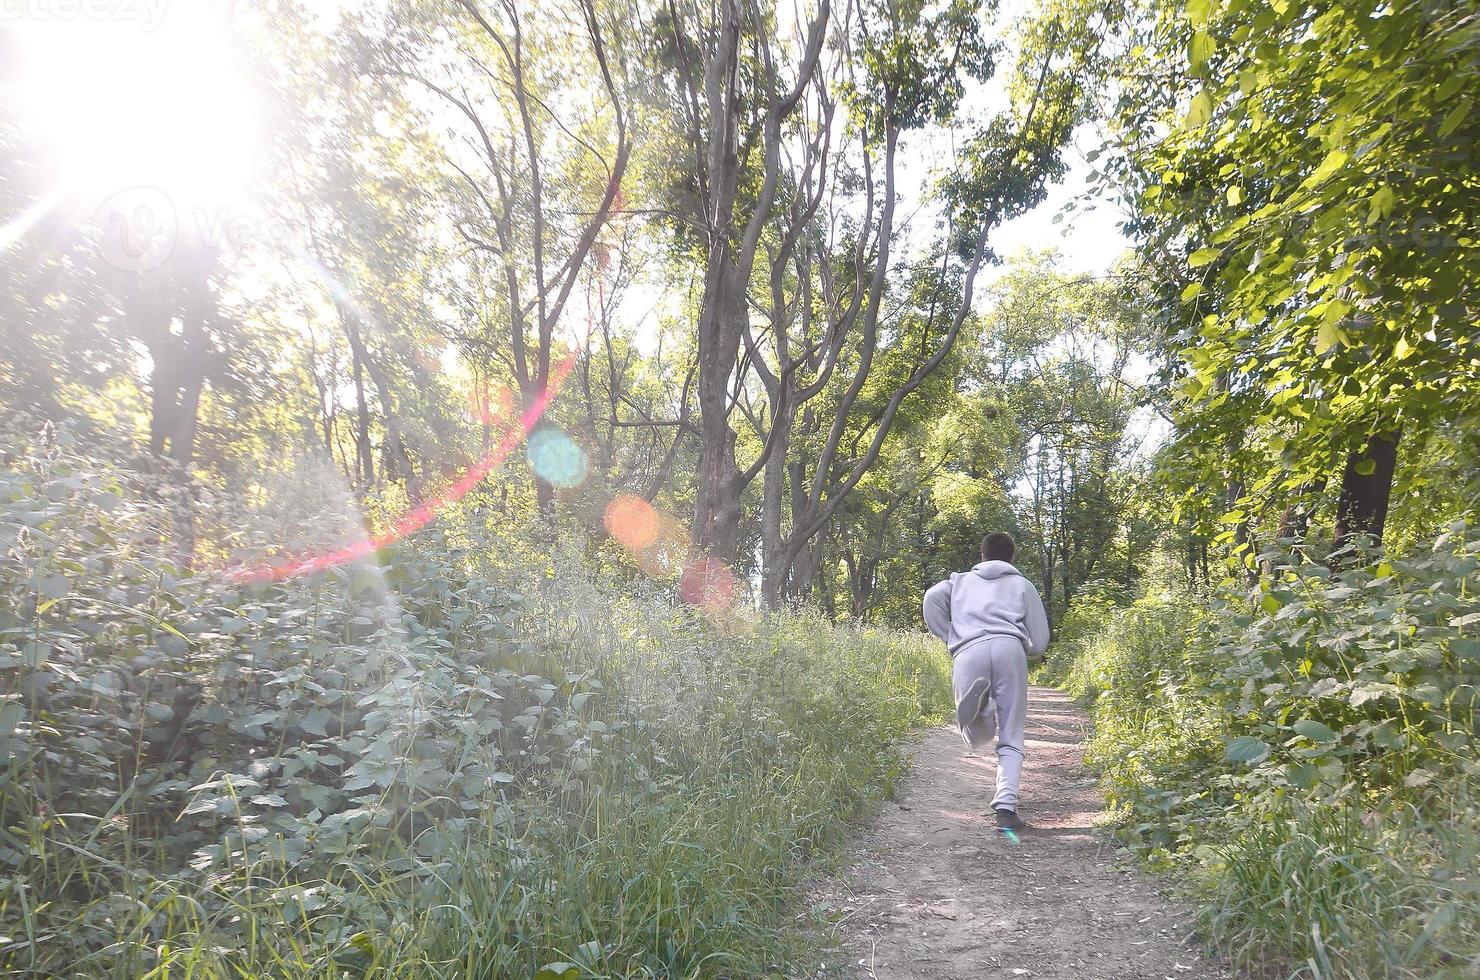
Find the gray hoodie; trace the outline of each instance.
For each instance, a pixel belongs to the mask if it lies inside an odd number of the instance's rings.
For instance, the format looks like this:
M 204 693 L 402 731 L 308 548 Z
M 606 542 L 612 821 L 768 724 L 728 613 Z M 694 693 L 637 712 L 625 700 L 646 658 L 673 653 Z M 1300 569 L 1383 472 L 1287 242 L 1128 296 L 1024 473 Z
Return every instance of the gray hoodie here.
M 1018 639 L 1030 655 L 1042 653 L 1049 644 L 1049 629 L 1046 615 L 1036 588 L 1009 561 L 983 561 L 968 572 L 956 573 L 926 591 L 923 604 L 924 619 L 931 632 L 946 642 L 953 657 L 964 645 L 987 636 L 1008 636 Z

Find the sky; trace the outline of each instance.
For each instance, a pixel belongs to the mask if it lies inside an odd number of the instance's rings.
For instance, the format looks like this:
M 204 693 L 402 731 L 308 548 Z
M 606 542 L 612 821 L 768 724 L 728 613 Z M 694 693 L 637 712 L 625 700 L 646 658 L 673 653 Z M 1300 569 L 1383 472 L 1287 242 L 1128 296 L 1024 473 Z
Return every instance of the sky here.
M 995 249 L 1006 258 L 1024 250 L 1059 249 L 1064 270 L 1092 275 L 1104 275 L 1132 245 L 1118 226 L 1126 217 L 1114 202 L 1100 198 L 1088 203 L 1082 202 L 1075 211 L 1065 214 L 1060 223 L 1053 223 L 1054 216 L 1062 212 L 1068 203 L 1088 190 L 1091 167 L 1084 157 L 1096 144 L 1087 132 L 1064 155 L 1070 169 L 1063 181 L 1050 187 L 1047 199 L 1036 209 L 1003 225 L 992 238 Z M 1003 268 L 999 265 L 988 274 L 988 283 L 1002 274 Z

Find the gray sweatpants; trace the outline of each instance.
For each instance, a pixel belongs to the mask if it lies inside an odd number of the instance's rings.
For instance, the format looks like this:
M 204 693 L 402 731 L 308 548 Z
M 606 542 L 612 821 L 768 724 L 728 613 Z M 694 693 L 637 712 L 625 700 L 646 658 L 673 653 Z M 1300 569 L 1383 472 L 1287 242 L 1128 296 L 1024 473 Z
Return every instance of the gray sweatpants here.
M 990 636 L 971 642 L 956 653 L 953 666 L 953 688 L 959 706 L 978 680 L 985 680 L 989 697 L 981 701 L 981 711 L 963 725 L 962 734 L 972 749 L 979 750 L 989 746 L 995 735 L 997 742 L 998 772 L 993 808 L 1017 809 L 1024 752 L 1024 729 L 1027 694 L 1027 667 L 1026 654 L 1021 641 L 1014 637 Z

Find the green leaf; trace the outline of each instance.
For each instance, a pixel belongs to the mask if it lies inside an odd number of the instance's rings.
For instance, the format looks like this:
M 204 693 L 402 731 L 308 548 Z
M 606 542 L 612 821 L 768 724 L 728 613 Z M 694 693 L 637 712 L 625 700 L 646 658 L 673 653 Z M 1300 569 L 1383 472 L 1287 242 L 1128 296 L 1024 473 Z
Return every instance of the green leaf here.
M 1349 154 L 1342 150 L 1331 150 L 1312 173 L 1304 180 L 1303 187 L 1313 187 L 1324 181 L 1345 165 L 1349 158 Z
M 1319 778 L 1319 771 L 1315 766 L 1305 763 L 1292 763 L 1286 768 L 1287 777 L 1296 786 L 1303 789 L 1307 789 L 1315 784 Z
M 1350 702 L 1353 707 L 1359 707 L 1371 701 L 1390 696 L 1397 696 L 1401 690 L 1395 685 L 1383 683 L 1365 683 L 1354 688 L 1351 694 Z
M 1405 960 L 1413 960 L 1434 935 L 1447 927 L 1464 911 L 1469 914 L 1461 905 L 1461 898 L 1457 896 L 1444 904 L 1432 915 L 1421 934 L 1412 941 L 1407 951 Z M 1457 980 L 1465 974 L 1459 971 L 1468 969 L 1462 966 L 1437 973 L 1431 974 L 1431 980 Z
M 384 589 L 384 582 L 379 567 L 372 566 L 367 568 L 357 568 L 352 575 L 350 585 L 350 591 L 355 594 L 366 592 L 377 592 Z
M 38 585 L 40 593 L 46 598 L 55 600 L 65 597 L 70 591 L 70 582 L 65 575 L 58 574 L 51 574 L 42 579 Z
M 1391 212 L 1396 196 L 1391 187 L 1385 185 L 1374 192 L 1369 201 L 1369 206 L 1367 222 L 1370 225 L 1383 218 L 1387 217 Z
M 1256 764 L 1267 758 L 1270 752 L 1270 745 L 1255 736 L 1243 735 L 1234 738 L 1228 742 L 1225 748 L 1226 756 L 1231 762 Z
M 1189 257 L 1188 261 L 1190 266 L 1194 268 L 1205 266 L 1217 259 L 1221 254 L 1221 250 L 1217 248 L 1208 247 L 1196 250 Z
M 1462 101 L 1446 115 L 1438 130 L 1438 136 L 1443 137 L 1450 135 L 1463 123 L 1473 105 L 1471 100 L 1467 99 Z
M 1232 185 L 1228 187 L 1226 195 L 1227 201 L 1230 206 L 1237 206 L 1243 201 L 1243 193 L 1241 187 L 1237 185 Z
M 1203 290 L 1203 285 L 1199 282 L 1195 282 L 1188 285 L 1182 292 L 1180 296 L 1181 301 L 1188 302 L 1200 295 Z
M 547 964 L 539 968 L 533 980 L 573 980 L 580 975 L 580 967 L 573 963 L 560 961 Z
M 1213 107 L 1212 96 L 1206 91 L 1201 91 L 1191 101 L 1188 111 L 1183 121 L 1183 125 L 1188 128 L 1195 129 L 1204 126 L 1211 118 Z
M 24 644 L 21 649 L 23 660 L 28 667 L 39 669 L 45 664 L 51 653 L 52 649 L 50 644 L 37 641 L 32 641 Z
M 1194 32 L 1189 44 L 1189 60 L 1191 68 L 1195 72 L 1199 71 L 1211 57 L 1215 50 L 1216 45 L 1212 37 L 1204 31 L 1199 31 Z
M 1360 475 L 1365 476 L 1371 476 L 1376 471 L 1376 464 L 1374 460 L 1368 459 L 1358 462 L 1355 467 L 1355 471 Z
M 1321 743 L 1331 743 L 1339 740 L 1336 732 L 1326 725 L 1312 719 L 1302 719 L 1291 726 L 1295 732 L 1313 741 Z
M 1344 333 L 1334 322 L 1328 320 L 1322 322 L 1317 330 L 1316 349 L 1317 355 L 1339 345 L 1345 346 L 1347 339 Z
M 27 711 L 20 703 L 8 701 L 0 703 L 0 739 L 7 739 L 13 736 L 19 725 L 26 717 Z

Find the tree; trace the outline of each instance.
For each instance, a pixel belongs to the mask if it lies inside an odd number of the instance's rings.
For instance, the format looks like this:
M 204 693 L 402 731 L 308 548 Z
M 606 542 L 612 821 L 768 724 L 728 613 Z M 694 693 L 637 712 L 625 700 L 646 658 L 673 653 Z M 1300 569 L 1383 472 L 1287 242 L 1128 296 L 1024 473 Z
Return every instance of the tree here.
M 796 30 L 802 40 L 787 78 L 764 40 L 771 17 L 754 8 L 725 4 L 713 18 L 671 6 L 658 18 L 658 63 L 673 72 L 675 88 L 662 90 L 691 168 L 674 179 L 679 238 L 703 251 L 706 283 L 697 323 L 700 453 L 693 543 L 729 560 L 736 556 L 745 487 L 764 472 L 760 540 L 764 594 L 770 603 L 809 586 L 813 543 L 877 458 L 902 405 L 945 360 L 967 319 L 991 229 L 1040 201 L 1043 185 L 1059 171 L 1058 150 L 1084 109 L 1084 83 L 1100 62 L 1080 11 L 1057 7 L 1025 31 L 1011 106 L 970 137 L 960 170 L 943 183 L 939 199 L 946 244 L 923 257 L 900 254 L 896 183 L 900 140 L 906 132 L 953 123 L 969 77 L 985 80 L 994 71 L 996 50 L 984 36 L 979 5 L 958 2 L 937 10 L 912 5 L 854 3 L 828 40 L 829 7 L 825 3 Z M 896 319 L 885 298 L 928 287 L 941 293 L 913 306 L 921 315 Z M 750 458 L 737 462 L 737 434 L 730 417 L 739 408 L 756 436 Z M 755 71 L 738 71 L 742 50 L 749 50 Z
M 815 146 L 825 134 L 825 124 L 810 133 L 801 121 L 808 90 L 816 83 L 832 7 L 827 0 L 799 28 L 803 38 L 793 64 L 782 64 L 788 52 L 773 45 L 777 32 L 770 12 L 743 0 L 723 0 L 709 7 L 671 2 L 657 12 L 652 26 L 656 45 L 651 57 L 661 74 L 657 92 L 684 150 L 685 169 L 677 176 L 674 210 L 683 236 L 703 251 L 703 288 L 696 323 L 698 420 L 701 437 L 695 514 L 692 529 L 694 545 L 724 560 L 734 560 L 738 543 L 741 492 L 755 473 L 743 474 L 735 462 L 735 434 L 730 425 L 742 337 L 749 321 L 749 293 L 761 238 L 785 194 L 802 192 L 783 175 L 783 144 L 794 137 Z M 782 208 L 782 213 L 795 217 L 806 208 Z M 818 102 L 827 113 L 825 95 Z
M 1130 152 L 1108 168 L 1128 189 L 1137 210 L 1135 226 L 1146 238 L 1152 273 L 1182 306 L 1171 327 L 1181 465 L 1193 484 L 1198 474 L 1223 473 L 1237 489 L 1227 507 L 1241 529 L 1265 506 L 1277 513 L 1308 514 L 1325 487 L 1337 486 L 1337 546 L 1358 533 L 1381 539 L 1394 479 L 1404 479 L 1399 449 L 1417 459 L 1441 421 L 1459 414 L 1480 390 L 1475 329 L 1476 226 L 1480 187 L 1473 150 L 1480 124 L 1470 97 L 1480 73 L 1472 9 L 1461 3 L 1296 2 L 1271 6 L 1242 0 L 1150 4 L 1144 33 L 1128 63 L 1118 119 Z
M 543 6 L 537 26 L 514 3 L 500 2 L 486 10 L 477 0 L 461 0 L 447 9 L 411 4 L 403 13 L 395 40 L 375 47 L 369 70 L 387 78 L 404 80 L 431 93 L 452 115 L 445 162 L 460 187 L 453 216 L 465 247 L 465 262 L 486 288 L 471 290 L 477 320 L 461 339 L 464 350 L 480 349 L 484 358 L 507 361 L 526 411 L 544 398 L 551 384 L 556 333 L 601 234 L 618 203 L 632 150 L 621 78 L 603 19 L 593 0 L 580 0 L 566 7 Z M 540 509 L 548 514 L 554 498 L 551 483 L 536 473 Z M 571 110 L 594 97 L 600 101 L 583 117 Z

